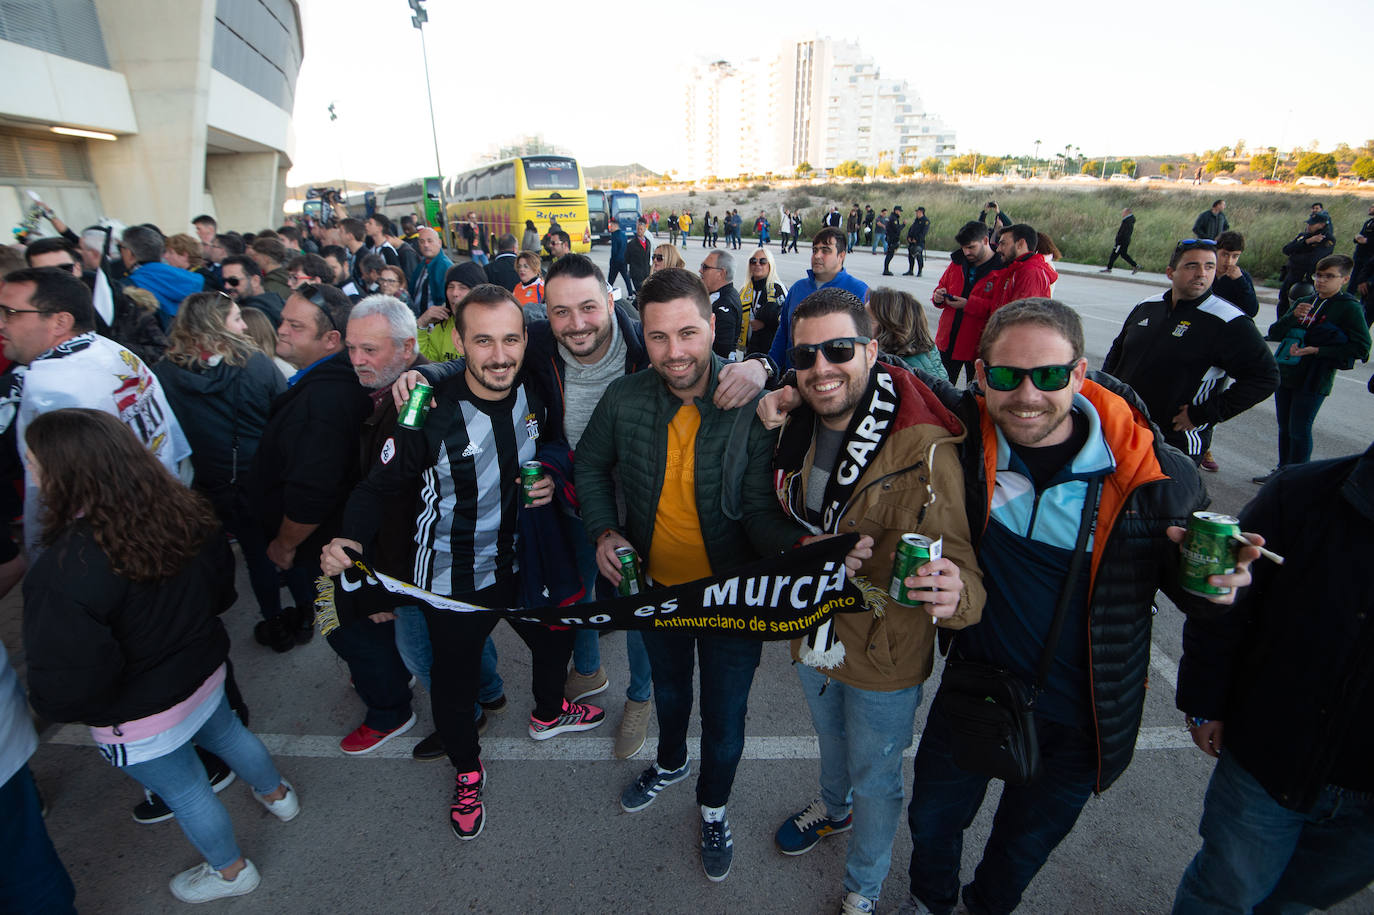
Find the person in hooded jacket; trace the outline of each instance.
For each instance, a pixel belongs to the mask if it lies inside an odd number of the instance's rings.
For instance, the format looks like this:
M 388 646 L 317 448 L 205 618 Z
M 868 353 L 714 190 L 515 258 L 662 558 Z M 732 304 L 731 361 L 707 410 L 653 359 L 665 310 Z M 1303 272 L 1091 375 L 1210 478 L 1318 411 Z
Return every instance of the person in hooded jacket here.
M 193 450 L 194 486 L 208 498 L 224 528 L 239 541 L 249 573 L 250 583 L 264 620 L 282 613 L 277 571 L 266 555 L 267 541 L 247 501 L 246 480 L 274 399 L 286 390 L 286 381 L 274 362 L 251 341 L 239 305 L 222 292 L 192 294 L 182 305 L 172 323 L 169 349 L 153 369 Z
M 965 373 L 966 382 L 972 382 L 979 341 L 986 319 L 972 320 L 965 311 L 968 293 L 986 277 L 1003 266 L 1001 258 L 991 246 L 986 226 L 981 222 L 974 220 L 966 223 L 955 236 L 960 248 L 951 252 L 949 265 L 942 275 L 932 295 L 931 301 L 941 312 L 936 335 L 936 344 L 950 382 L 958 385 L 960 373 Z

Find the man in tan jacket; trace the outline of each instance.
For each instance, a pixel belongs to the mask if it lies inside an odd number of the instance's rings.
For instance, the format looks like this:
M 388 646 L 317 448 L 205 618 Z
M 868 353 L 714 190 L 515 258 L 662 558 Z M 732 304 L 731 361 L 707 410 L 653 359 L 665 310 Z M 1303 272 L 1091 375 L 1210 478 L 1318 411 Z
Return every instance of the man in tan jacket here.
M 891 847 L 904 802 L 902 754 L 911 744 L 922 684 L 932 671 L 936 625 L 958 628 L 978 621 L 984 598 L 981 575 L 973 555 L 963 497 L 963 477 L 956 449 L 966 434 L 961 422 L 910 372 L 878 363 L 869 316 L 859 298 L 838 288 L 824 288 L 807 297 L 793 312 L 791 359 L 802 404 L 790 413 L 774 457 L 774 480 L 785 511 L 818 534 L 857 533 L 873 537 L 875 547 L 855 578 L 868 594 L 872 612 L 838 614 L 812 635 L 793 643 L 792 652 L 821 746 L 820 797 L 779 827 L 775 840 L 783 854 L 801 855 L 827 836 L 853 829 L 847 855 L 842 913 L 872 913 L 890 864 Z M 893 554 L 903 533 L 918 533 L 940 543 L 942 556 L 921 566 L 899 586 L 901 600 L 888 596 Z

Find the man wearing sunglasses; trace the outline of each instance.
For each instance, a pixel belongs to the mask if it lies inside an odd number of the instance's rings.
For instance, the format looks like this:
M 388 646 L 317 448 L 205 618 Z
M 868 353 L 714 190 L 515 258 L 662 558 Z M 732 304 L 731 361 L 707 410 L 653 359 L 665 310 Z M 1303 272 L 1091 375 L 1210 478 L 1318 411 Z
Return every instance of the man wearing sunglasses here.
M 1278 387 L 1279 375 L 1273 356 L 1253 322 L 1236 306 L 1211 292 L 1217 265 L 1216 243 L 1209 239 L 1186 239 L 1176 246 L 1166 271 L 1172 287 L 1161 296 L 1141 302 L 1130 312 L 1104 360 L 1103 370 L 1130 385 L 1148 408 L 1150 418 L 1161 427 L 1166 441 L 1200 464 L 1209 448 L 1214 427 L 1267 399 Z
M 274 324 L 280 324 L 284 301 L 277 293 L 265 290 L 262 285 L 262 271 L 257 262 L 247 255 L 235 255 L 225 259 L 221 265 L 221 276 L 224 292 L 242 308 L 255 308 L 267 315 Z
M 847 272 L 844 267 L 847 251 L 848 240 L 836 222 L 835 226 L 828 225 L 815 235 L 812 242 L 811 266 L 806 276 L 791 286 L 769 353 L 770 358 L 781 372 L 791 367 L 788 354 L 792 346 L 790 303 L 799 303 L 817 289 L 834 286 L 852 294 L 867 303 L 869 289 L 867 284 Z M 832 208 L 833 215 L 838 218 L 838 210 Z
M 784 511 L 816 534 L 857 532 L 874 540 L 870 555 L 857 570 L 858 580 L 885 592 L 891 569 L 891 556 L 902 534 L 916 532 L 941 541 L 943 556 L 914 570 L 926 591 L 906 595 L 901 603 L 883 598 L 881 611 L 840 615 L 815 635 L 792 641 L 791 653 L 820 743 L 820 797 L 780 825 L 774 840 L 784 854 L 801 855 L 827 837 L 853 829 L 847 846 L 842 913 L 873 912 L 891 862 L 891 847 L 903 806 L 903 752 L 912 743 L 914 716 L 933 665 L 936 624 L 956 629 L 977 622 L 985 599 L 962 498 L 964 482 L 957 449 L 966 427 L 910 372 L 879 363 L 870 318 L 858 298 L 842 290 L 827 287 L 812 294 L 794 311 L 792 360 L 802 404 L 790 414 L 774 455 L 773 468 Z M 905 605 L 908 597 L 924 601 L 917 606 Z

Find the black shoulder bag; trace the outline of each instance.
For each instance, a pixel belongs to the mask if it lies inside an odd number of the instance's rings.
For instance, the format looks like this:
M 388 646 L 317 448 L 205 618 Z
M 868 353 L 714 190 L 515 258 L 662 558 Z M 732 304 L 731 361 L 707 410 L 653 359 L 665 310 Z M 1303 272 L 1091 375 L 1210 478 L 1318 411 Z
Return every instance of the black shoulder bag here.
M 1016 674 L 984 663 L 962 659 L 950 652 L 934 702 L 951 725 L 954 762 L 962 769 L 1000 779 L 1011 785 L 1027 785 L 1039 777 L 1041 764 L 1033 712 L 1037 698 L 1046 685 L 1065 620 L 1073 589 L 1078 580 L 1097 507 L 1102 478 L 1094 477 L 1089 483 L 1073 555 L 1041 657 L 1034 687 L 1028 687 Z

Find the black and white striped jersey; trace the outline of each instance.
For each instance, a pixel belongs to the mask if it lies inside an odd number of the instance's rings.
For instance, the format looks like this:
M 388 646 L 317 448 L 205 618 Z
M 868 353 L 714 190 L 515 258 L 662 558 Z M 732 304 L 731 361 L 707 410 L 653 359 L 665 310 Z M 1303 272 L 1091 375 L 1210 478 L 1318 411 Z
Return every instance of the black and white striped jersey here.
M 413 582 L 421 587 L 443 595 L 467 594 L 490 586 L 516 572 L 516 541 L 521 494 L 520 463 L 534 459 L 545 417 L 544 405 L 525 383 L 517 386 L 501 401 L 483 400 L 473 395 L 462 372 L 438 384 L 435 403 L 420 431 L 397 426 L 393 441 L 384 444 L 379 463 L 349 499 L 342 535 L 368 545 L 376 533 L 381 506 L 388 499 L 405 497 L 408 482 L 421 481 L 414 535 L 416 550 Z

